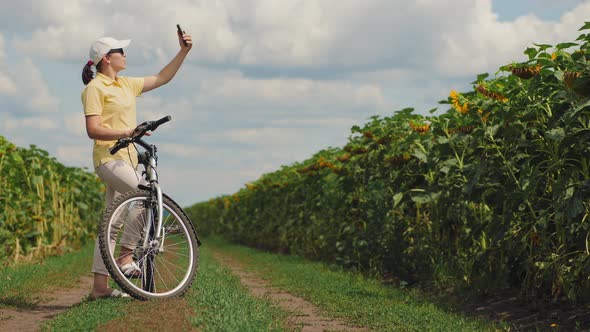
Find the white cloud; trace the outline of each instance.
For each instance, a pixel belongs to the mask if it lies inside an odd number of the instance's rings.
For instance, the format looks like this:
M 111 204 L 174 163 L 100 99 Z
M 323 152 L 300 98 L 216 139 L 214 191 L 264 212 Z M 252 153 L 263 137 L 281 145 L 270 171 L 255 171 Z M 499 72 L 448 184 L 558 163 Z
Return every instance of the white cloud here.
M 590 13 L 590 3 L 586 1 L 564 15 L 559 22 L 545 22 L 533 15 L 520 16 L 513 22 L 500 21 L 492 9 L 491 0 L 409 1 L 395 1 L 377 0 L 346 2 L 334 0 L 285 0 L 280 2 L 268 0 L 238 0 L 199 2 L 180 0 L 169 1 L 165 7 L 157 0 L 135 0 L 119 3 L 113 12 L 113 5 L 103 1 L 68 0 L 66 4 L 58 6 L 46 1 L 33 1 L 33 18 L 38 22 L 31 36 L 16 38 L 15 46 L 28 54 L 41 54 L 46 57 L 84 62 L 89 44 L 102 34 L 131 38 L 135 41 L 130 47 L 146 60 L 166 61 L 178 47 L 173 25 L 178 22 L 193 36 L 196 46 L 191 58 L 202 63 L 218 63 L 233 67 L 250 66 L 265 68 L 336 68 L 341 72 L 371 71 L 398 67 L 428 68 L 444 75 L 471 75 L 482 69 L 495 70 L 497 66 L 513 60 L 531 42 L 553 42 L 576 38 L 575 31 Z
M 65 26 L 48 26 L 48 27 L 35 31 L 30 40 L 24 41 L 17 38 L 14 43 L 16 48 L 31 55 L 34 54 L 42 54 L 44 57 L 54 59 L 61 59 L 70 55 L 73 50 L 75 55 L 80 53 L 78 44 L 71 41 L 68 44 L 68 31 L 70 35 L 73 30 L 78 30 L 73 27 L 67 31 Z M 71 25 L 67 25 L 67 27 L 71 27 Z
M 47 131 L 48 130 L 53 130 L 58 128 L 58 126 L 54 119 L 38 116 L 33 117 L 28 117 L 20 119 L 20 126 L 24 129 L 43 130 Z
M 57 158 L 63 163 L 67 165 L 77 165 L 80 167 L 89 167 L 91 163 L 92 149 L 92 145 L 89 140 L 89 143 L 85 145 L 76 144 L 72 145 L 71 144 L 58 146 L 56 152 L 57 150 Z
M 160 147 L 162 184 L 187 202 L 237 190 L 246 182 L 286 164 L 307 158 L 326 146 L 344 144 L 353 124 L 362 124 L 372 114 L 390 115 L 392 110 L 414 105 L 421 112 L 447 96 L 450 89 L 466 87 L 476 73 L 495 71 L 500 65 L 524 59 L 523 50 L 534 42 L 554 43 L 576 39 L 579 28 L 590 14 L 590 1 L 584 1 L 557 20 L 549 21 L 529 13 L 510 21 L 498 19 L 489 0 L 347 1 L 325 0 L 236 0 L 214 1 L 170 0 L 164 5 L 158 0 L 133 0 L 116 2 L 108 0 L 64 0 L 58 7 L 53 1 L 39 0 L 11 1 L 0 14 L 0 27 L 12 27 L 7 22 L 16 22 L 19 28 L 0 34 L 0 101 L 16 107 L 0 120 L 0 130 L 14 138 L 15 142 L 44 144 L 67 164 L 86 165 L 91 163 L 91 141 L 86 136 L 83 117 L 79 110 L 79 70 L 87 60 L 90 43 L 102 35 L 134 39 L 127 51 L 130 72 L 155 73 L 168 63 L 178 48 L 174 24 L 179 23 L 194 37 L 195 45 L 183 67 L 171 84 L 137 99 L 138 121 L 152 120 L 171 114 L 174 120 L 160 129 L 149 140 Z M 76 74 L 77 82 L 67 81 Z
M 192 104 L 187 96 L 176 98 L 163 98 L 157 92 L 144 94 L 137 99 L 137 106 L 138 122 L 157 120 L 165 116 L 172 115 L 172 122 L 165 124 L 165 128 L 172 130 L 183 124 L 199 122 L 206 120 L 208 116 L 206 112 L 201 111 Z
M 193 165 L 189 168 L 184 168 L 180 169 L 171 165 L 167 165 L 165 161 L 161 163 L 159 179 L 163 190 L 182 206 L 193 204 L 198 201 L 205 201 L 218 195 L 232 193 L 240 189 L 248 181 L 252 181 L 256 177 L 249 177 L 239 172 L 229 172 L 226 170 L 216 170 L 215 168 L 197 167 Z M 236 170 L 241 170 L 242 165 L 235 165 Z M 209 188 L 205 190 L 202 189 Z
M 18 145 L 24 145 L 33 144 L 40 145 L 49 143 L 50 145 L 55 139 L 55 133 L 59 123 L 54 118 L 42 116 L 35 116 L 27 115 L 23 117 L 17 117 L 9 113 L 2 115 L 2 121 L 0 121 L 0 132 L 8 139 Z
M 0 73 L 0 95 L 12 96 L 16 94 L 17 90 L 16 84 L 15 84 L 13 80 L 1 72 Z
M 43 113 L 57 111 L 60 101 L 58 97 L 52 94 L 39 69 L 29 57 L 16 66 L 17 70 L 14 75 L 14 81 L 19 88 L 17 94 L 18 101 L 22 103 L 27 107 L 29 111 Z
M 4 135 L 12 131 L 18 127 L 18 121 L 14 118 L 8 115 L 3 115 L 3 118 L 1 123 L 2 127 L 2 131 Z
M 58 4 L 53 1 L 39 0 L 23 0 L 21 7 L 16 6 L 14 15 L 18 15 L 24 18 L 28 23 L 31 33 L 30 37 L 16 35 L 13 41 L 15 48 L 30 55 L 40 55 L 45 58 L 54 59 L 64 59 L 77 61 L 82 64 L 87 60 L 90 43 L 105 33 L 105 24 L 104 15 L 113 19 L 112 8 L 102 1 L 86 0 L 63 0 Z M 21 11 L 26 10 L 26 14 Z
M 26 58 L 19 63 L 9 62 L 6 53 L 4 35 L 0 33 L 0 95 L 8 96 L 18 104 L 24 105 L 29 112 L 51 112 L 56 111 L 59 104 L 59 99 L 54 95 L 50 91 L 47 84 L 43 78 L 40 70 L 30 58 Z
M 164 151 L 168 154 L 171 154 L 177 157 L 182 158 L 201 158 L 206 157 L 217 151 L 208 149 L 204 147 L 200 146 L 196 146 L 191 143 L 164 143 L 157 145 L 160 150 Z
M 314 118 L 298 118 L 294 117 L 274 119 L 270 121 L 271 126 L 277 126 L 284 127 L 282 126 L 293 127 L 314 127 L 314 126 L 330 128 L 331 127 L 335 127 L 340 128 L 344 127 L 351 126 L 359 119 L 353 118 L 339 117 L 335 117 Z
M 288 109 L 295 110 L 299 112 L 307 110 L 323 111 L 328 110 L 338 111 L 368 108 L 374 111 L 386 109 L 388 106 L 380 86 L 369 84 L 359 84 L 348 81 L 322 80 L 280 78 L 258 79 L 249 78 L 238 72 L 226 72 L 206 79 L 199 84 L 199 88 L 196 94 L 194 107 L 199 107 L 207 105 L 213 105 L 221 103 L 225 108 L 243 112 L 248 109 L 264 109 L 269 110 Z
M 283 146 L 292 144 L 300 140 L 304 134 L 301 130 L 286 128 L 251 128 L 247 129 L 234 129 L 204 136 L 210 140 L 221 141 L 232 143 L 238 143 L 255 144 L 262 147 L 272 145 L 270 146 L 275 146 L 279 145 Z
M 16 84 L 14 82 L 5 72 L 4 68 L 4 64 L 6 56 L 5 51 L 5 44 L 4 37 L 2 33 L 0 33 L 0 95 L 12 96 L 16 94 L 17 90 Z
M 85 118 L 80 114 L 66 114 L 63 120 L 63 124 L 70 134 L 74 135 L 77 138 L 87 138 L 85 123 Z
M 5 44 L 4 37 L 2 33 L 0 33 L 0 65 L 2 65 L 6 56 L 4 48 L 5 48 Z
M 472 75 L 485 69 L 487 71 L 494 71 L 500 66 L 515 61 L 522 61 L 527 58 L 522 54 L 526 47 L 530 47 L 534 43 L 544 43 L 555 44 L 561 42 L 574 40 L 578 35 L 577 29 L 581 26 L 590 13 L 590 2 L 580 4 L 573 10 L 563 16 L 559 22 L 543 21 L 532 14 L 521 16 L 510 22 L 499 22 L 497 16 L 491 12 L 491 1 L 478 1 L 468 16 L 459 11 L 450 17 L 461 24 L 452 24 L 441 32 L 440 43 L 440 50 L 434 58 L 435 69 L 445 75 Z

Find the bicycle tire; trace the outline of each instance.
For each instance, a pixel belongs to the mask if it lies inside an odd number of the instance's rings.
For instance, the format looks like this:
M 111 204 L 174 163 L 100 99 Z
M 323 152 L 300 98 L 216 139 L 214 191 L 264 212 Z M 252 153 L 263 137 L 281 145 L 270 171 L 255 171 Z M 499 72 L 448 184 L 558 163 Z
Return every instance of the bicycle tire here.
M 199 256 L 199 247 L 200 243 L 194 226 L 184 211 L 167 195 L 163 194 L 163 208 L 176 216 L 184 231 L 188 236 L 191 246 L 192 258 L 189 259 L 190 262 L 189 269 L 180 284 L 171 291 L 164 294 L 153 294 L 149 286 L 147 291 L 136 286 L 122 273 L 117 264 L 116 259 L 109 249 L 110 238 L 109 231 L 110 225 L 115 221 L 114 214 L 127 202 L 144 199 L 147 202 L 150 198 L 150 192 L 145 190 L 137 190 L 120 195 L 104 212 L 99 228 L 99 239 L 100 251 L 106 267 L 110 275 L 118 286 L 134 298 L 141 300 L 146 300 L 179 297 L 185 294 L 193 283 L 198 270 Z

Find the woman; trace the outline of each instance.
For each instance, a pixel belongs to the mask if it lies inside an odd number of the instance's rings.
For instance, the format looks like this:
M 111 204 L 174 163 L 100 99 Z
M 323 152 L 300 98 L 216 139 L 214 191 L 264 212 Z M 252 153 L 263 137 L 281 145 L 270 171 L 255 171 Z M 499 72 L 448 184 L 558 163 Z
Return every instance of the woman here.
M 82 100 L 86 122 L 86 128 L 89 138 L 94 139 L 93 162 L 96 173 L 106 186 L 106 203 L 108 207 L 114 198 L 123 193 L 136 189 L 140 179 L 136 171 L 137 163 L 137 152 L 132 148 L 123 149 L 114 155 L 110 154 L 108 150 L 117 139 L 131 136 L 136 125 L 136 96 L 159 87 L 167 83 L 173 78 L 192 47 L 191 37 L 185 33 L 177 32 L 180 48 L 178 53 L 171 62 L 162 69 L 157 75 L 144 77 L 130 77 L 118 76 L 118 73 L 126 68 L 126 57 L 123 49 L 130 44 L 130 40 L 118 40 L 108 37 L 100 38 L 90 46 L 90 59 L 83 69 L 82 78 L 86 86 L 82 93 Z M 108 287 L 108 273 L 101 256 L 97 238 L 95 247 L 93 264 L 94 282 L 92 293 L 92 298 L 107 297 L 125 297 L 129 295 Z M 118 262 L 122 271 L 129 277 L 137 277 L 141 275 L 141 271 L 130 255 L 126 255 Z M 97 72 L 95 78 L 92 69 L 93 65 Z

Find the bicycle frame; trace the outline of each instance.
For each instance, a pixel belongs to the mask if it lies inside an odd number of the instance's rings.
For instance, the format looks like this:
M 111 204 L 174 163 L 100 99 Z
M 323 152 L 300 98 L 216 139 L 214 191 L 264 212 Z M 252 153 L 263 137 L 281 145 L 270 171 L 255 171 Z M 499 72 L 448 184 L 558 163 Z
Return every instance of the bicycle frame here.
M 146 180 L 150 183 L 148 188 L 152 194 L 156 193 L 156 203 L 158 218 L 154 239 L 159 239 L 162 234 L 163 212 L 163 201 L 161 188 L 158 183 L 157 164 L 157 149 L 155 145 L 151 145 L 140 138 L 135 141 L 146 150 L 147 163 L 143 163 L 145 168 Z M 149 228 L 152 223 L 151 219 L 152 215 L 148 213 L 145 232 L 144 245 L 146 249 L 149 236 Z M 163 240 L 161 244 L 163 246 Z

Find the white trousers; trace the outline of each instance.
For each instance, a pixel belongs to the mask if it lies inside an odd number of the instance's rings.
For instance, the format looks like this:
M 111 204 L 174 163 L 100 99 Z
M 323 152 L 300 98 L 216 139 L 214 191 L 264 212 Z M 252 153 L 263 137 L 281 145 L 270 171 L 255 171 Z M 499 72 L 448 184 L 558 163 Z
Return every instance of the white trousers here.
M 139 183 L 144 181 L 131 165 L 121 160 L 116 160 L 102 164 L 95 169 L 97 175 L 104 183 L 106 187 L 106 208 L 110 206 L 114 199 L 120 195 L 130 191 L 136 190 Z M 126 223 L 122 236 L 121 243 L 124 246 L 133 249 L 138 240 L 141 229 L 138 212 L 129 212 L 133 215 L 120 216 L 122 220 L 137 219 L 137 222 Z M 94 252 L 92 272 L 105 275 L 109 275 L 100 252 L 99 242 L 97 236 Z M 116 233 L 111 234 L 111 242 L 115 241 Z

